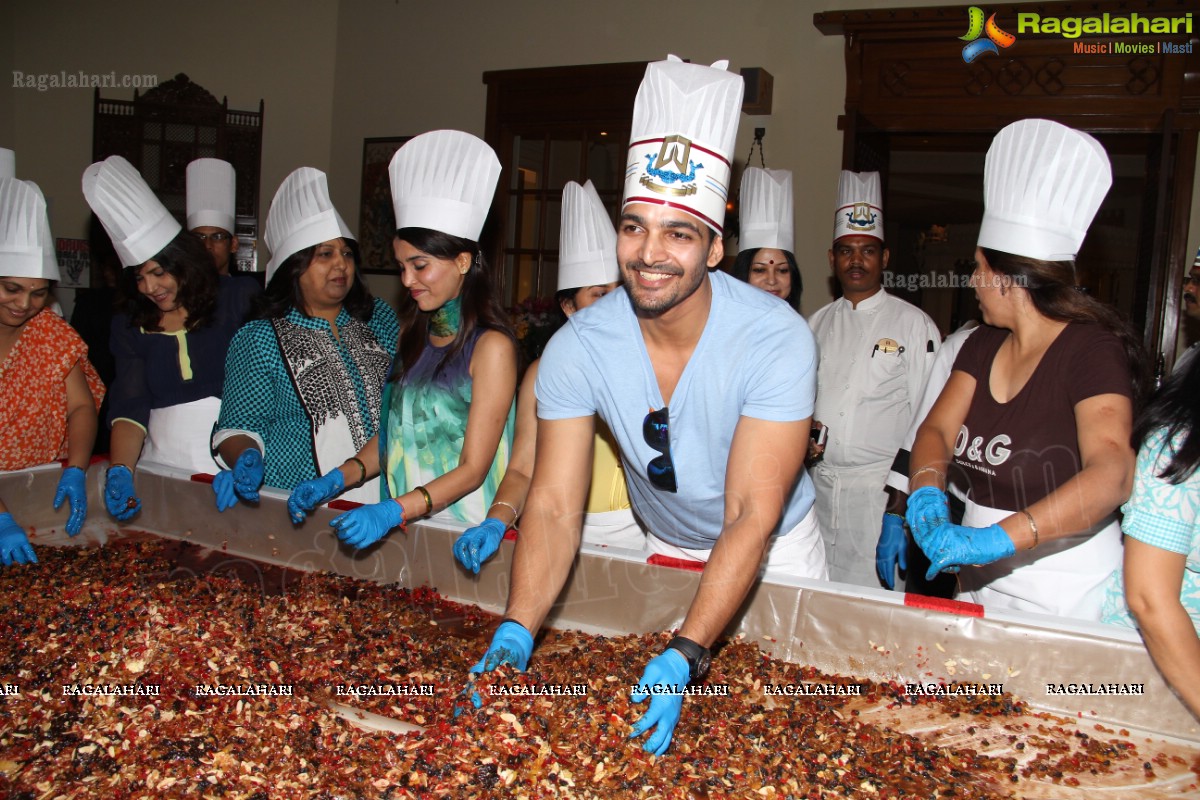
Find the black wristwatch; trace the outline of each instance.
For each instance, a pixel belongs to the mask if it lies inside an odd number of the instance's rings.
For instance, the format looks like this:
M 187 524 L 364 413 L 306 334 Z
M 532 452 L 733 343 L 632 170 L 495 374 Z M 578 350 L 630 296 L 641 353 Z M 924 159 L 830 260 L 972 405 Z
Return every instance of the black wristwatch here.
M 691 640 L 681 636 L 674 636 L 667 645 L 668 649 L 675 649 L 687 660 L 689 667 L 689 683 L 701 680 L 707 675 L 711 662 L 711 653 L 709 649 Z

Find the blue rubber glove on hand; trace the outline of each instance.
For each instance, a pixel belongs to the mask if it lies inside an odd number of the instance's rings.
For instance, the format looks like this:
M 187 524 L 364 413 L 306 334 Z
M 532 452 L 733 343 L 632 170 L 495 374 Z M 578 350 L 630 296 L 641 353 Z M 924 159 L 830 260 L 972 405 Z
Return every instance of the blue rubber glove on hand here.
M 392 499 L 377 504 L 365 505 L 339 515 L 330 523 L 340 541 L 359 549 L 364 548 L 379 540 L 391 529 L 404 525 L 405 521 L 403 507 Z
M 493 518 L 486 518 L 482 523 L 463 532 L 454 543 L 453 548 L 454 555 L 461 565 L 475 574 L 479 574 L 482 563 L 486 561 L 497 551 L 507 529 L 506 525 L 500 520 Z
M 507 619 L 499 625 L 493 636 L 490 646 L 482 658 L 470 669 L 471 673 L 490 672 L 505 663 L 514 666 L 520 671 L 525 671 L 532 653 L 534 642 L 532 634 L 520 623 Z
M 287 502 L 290 517 L 293 523 L 298 525 L 304 522 L 307 513 L 316 507 L 336 497 L 345 488 L 344 477 L 339 469 L 335 469 L 323 476 L 303 482 L 294 489 Z
M 960 566 L 988 564 L 1014 555 L 1016 551 L 1013 541 L 998 524 L 985 528 L 975 528 L 945 523 L 931 533 L 922 535 L 913 532 L 917 542 L 932 563 L 926 575 L 926 580 L 931 580 L 941 571 L 957 572 Z
M 6 567 L 16 562 L 22 564 L 37 563 L 37 559 L 33 549 L 24 531 L 15 521 L 9 512 L 0 513 L 0 561 Z
M 468 671 L 473 675 L 491 671 L 504 664 L 510 664 L 522 672 L 526 669 L 534 644 L 532 635 L 524 626 L 514 621 L 506 620 L 500 624 L 493 636 L 490 646 L 481 659 Z M 480 695 L 474 688 L 473 676 L 461 695 L 476 708 L 480 708 L 482 704 Z M 453 716 L 457 717 L 466 706 L 456 706 Z
M 120 522 L 131 518 L 141 510 L 141 504 L 135 490 L 132 473 L 129 468 L 123 465 L 117 465 L 107 469 L 104 495 L 106 508 L 111 515 Z
M 890 590 L 894 589 L 896 569 L 907 571 L 907 551 L 908 543 L 904 528 L 904 521 L 897 514 L 885 513 L 883 518 L 881 532 L 876 549 L 876 563 L 877 573 L 885 586 Z
M 942 524 L 950 522 L 949 504 L 946 492 L 933 486 L 926 486 L 918 489 L 909 496 L 907 503 L 906 521 L 915 538 L 920 542 L 920 536 L 926 536 Z
M 639 736 L 654 727 L 654 732 L 643 745 L 643 750 L 657 756 L 664 754 L 671 743 L 673 732 L 681 716 L 683 693 L 689 681 L 690 672 L 687 660 L 681 653 L 671 647 L 650 661 L 631 696 L 631 702 L 641 703 L 649 696 L 650 702 L 648 710 L 634 725 L 630 734 L 630 738 Z
M 264 467 L 262 455 L 255 447 L 248 447 L 239 457 L 232 470 L 223 470 L 214 478 L 213 485 L 218 510 L 222 512 L 236 505 L 239 499 L 255 503 L 259 502 L 259 491 L 264 479 Z
M 87 503 L 85 479 L 85 471 L 78 467 L 65 467 L 59 481 L 53 503 L 53 509 L 58 510 L 65 500 L 69 500 L 71 509 L 66 528 L 67 533 L 72 537 L 76 536 L 81 530 L 87 514 Z

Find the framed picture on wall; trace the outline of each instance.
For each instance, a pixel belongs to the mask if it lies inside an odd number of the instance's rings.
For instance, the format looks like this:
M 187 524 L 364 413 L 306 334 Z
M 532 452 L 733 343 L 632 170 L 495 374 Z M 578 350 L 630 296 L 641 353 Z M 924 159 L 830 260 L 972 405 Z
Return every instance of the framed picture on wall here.
M 395 232 L 395 222 L 388 170 L 389 163 L 395 152 L 412 137 L 396 137 L 364 138 L 360 210 L 359 243 L 363 260 L 362 269 L 363 273 L 395 273 L 394 260 L 391 242 Z

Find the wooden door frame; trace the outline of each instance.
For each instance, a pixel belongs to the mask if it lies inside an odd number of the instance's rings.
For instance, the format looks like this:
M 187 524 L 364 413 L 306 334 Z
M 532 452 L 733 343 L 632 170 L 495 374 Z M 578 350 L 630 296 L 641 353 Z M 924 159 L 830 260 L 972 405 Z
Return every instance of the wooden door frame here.
M 1092 133 L 1162 133 L 1169 166 L 1159 195 L 1158 244 L 1150 258 L 1151 285 L 1146 310 L 1145 346 L 1170 366 L 1174 359 L 1179 329 L 1181 281 L 1189 263 L 1187 244 L 1200 118 L 1200 33 L 1082 36 L 1073 40 L 1051 35 L 1020 34 L 1010 48 L 965 63 L 961 38 L 968 30 L 968 6 L 831 11 L 814 14 L 813 23 L 824 34 L 845 37 L 846 89 L 845 113 L 837 122 L 843 133 L 843 168 L 855 169 L 859 129 L 886 132 L 993 132 L 1018 119 L 1043 116 Z M 1018 33 L 1017 14 L 1034 12 L 1046 17 L 1179 15 L 1194 10 L 1194 4 L 1183 0 L 1101 0 L 1084 5 L 1070 2 L 990 5 L 985 8 L 1008 33 Z M 1152 39 L 1192 46 L 1189 54 L 1127 55 L 1074 53 L 1074 42 L 1093 44 Z

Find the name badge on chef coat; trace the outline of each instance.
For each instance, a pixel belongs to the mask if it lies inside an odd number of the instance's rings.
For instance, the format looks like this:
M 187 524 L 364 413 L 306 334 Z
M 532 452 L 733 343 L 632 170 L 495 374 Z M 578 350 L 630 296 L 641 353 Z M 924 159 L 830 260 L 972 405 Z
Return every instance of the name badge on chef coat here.
M 872 359 L 876 353 L 881 353 L 887 355 L 900 355 L 906 350 L 902 345 L 895 340 L 890 338 L 881 338 L 875 344 L 871 355 Z

